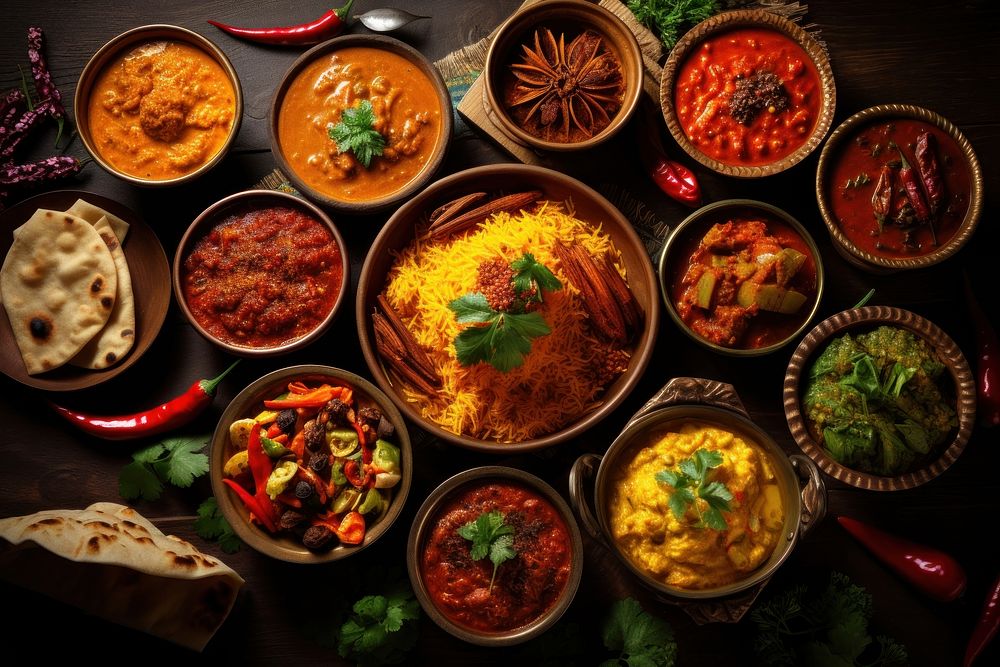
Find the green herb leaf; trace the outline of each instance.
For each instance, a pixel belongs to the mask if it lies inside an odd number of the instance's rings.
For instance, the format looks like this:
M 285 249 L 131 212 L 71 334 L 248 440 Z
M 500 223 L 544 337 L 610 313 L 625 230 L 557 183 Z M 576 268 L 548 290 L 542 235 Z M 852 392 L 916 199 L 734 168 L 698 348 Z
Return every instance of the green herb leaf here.
M 630 597 L 615 603 L 605 619 L 602 629 L 602 638 L 605 646 L 610 650 L 621 653 L 616 664 L 623 662 L 631 666 L 646 665 L 658 667 L 670 667 L 675 664 L 677 648 L 671 627 L 664 621 L 645 612 L 637 601 Z
M 194 479 L 208 472 L 209 467 L 208 458 L 202 451 L 210 439 L 209 435 L 193 437 L 181 438 L 170 438 L 133 453 L 133 461 L 122 470 L 119 477 L 119 492 L 123 498 L 131 500 L 141 498 L 151 501 L 158 499 L 162 493 L 165 482 L 183 488 L 190 487 Z
M 656 31 L 667 50 L 672 49 L 682 32 L 715 14 L 718 10 L 716 0 L 628 0 L 627 5 L 630 10 L 640 22 Z
M 471 293 L 463 296 L 450 302 L 447 306 L 456 314 L 456 321 L 460 323 L 478 323 L 491 322 L 498 315 L 489 305 L 485 296 L 480 293 Z
M 478 298 L 483 295 L 471 294 L 451 302 L 449 306 L 456 314 L 460 322 L 488 322 L 490 326 L 470 326 L 459 333 L 454 340 L 457 359 L 464 367 L 487 361 L 498 370 L 506 372 L 523 365 L 525 356 L 531 351 L 531 341 L 536 337 L 550 333 L 549 328 L 540 314 L 536 312 L 517 314 L 499 313 L 491 309 L 485 312 L 477 309 Z M 489 319 L 473 319 L 481 317 Z
M 208 457 L 202 451 L 208 443 L 210 435 L 198 436 L 200 437 L 182 438 L 175 438 L 164 440 L 162 444 L 168 450 L 170 454 L 165 463 L 165 470 L 166 480 L 178 487 L 183 488 L 190 487 L 195 478 L 205 474 L 209 469 Z
M 521 258 L 511 263 L 511 267 L 515 272 L 513 281 L 516 292 L 520 295 L 535 289 L 535 294 L 530 298 L 541 303 L 543 290 L 555 291 L 562 288 L 561 283 L 549 269 L 542 264 L 537 262 L 531 253 L 525 253 Z
M 161 496 L 163 489 L 163 484 L 154 472 L 144 463 L 134 461 L 123 468 L 119 476 L 119 493 L 124 499 L 133 500 L 141 498 L 151 501 L 155 501 Z
M 668 501 L 671 511 L 677 520 L 682 520 L 690 507 L 694 506 L 700 517 L 700 524 L 715 530 L 725 530 L 728 525 L 722 513 L 731 511 L 730 502 L 733 498 L 731 492 L 720 481 L 709 481 L 708 476 L 711 470 L 722 465 L 724 458 L 720 452 L 701 448 L 695 452 L 693 458 L 681 460 L 678 465 L 679 472 L 664 470 L 656 473 L 655 480 L 675 488 Z M 703 513 L 696 503 L 696 498 L 700 498 L 706 502 L 708 507 Z
M 211 541 L 218 541 L 221 549 L 226 553 L 236 553 L 240 549 L 242 542 L 223 515 L 222 515 L 215 497 L 210 497 L 202 502 L 197 511 L 198 517 L 194 525 L 197 534 L 204 539 Z
M 408 621 L 418 620 L 420 611 L 411 589 L 407 588 L 385 595 L 366 595 L 353 604 L 353 613 L 340 627 L 337 649 L 340 655 L 361 664 L 382 664 L 399 663 L 416 642 L 416 624 Z
M 372 159 L 383 154 L 385 146 L 385 138 L 373 128 L 375 116 L 371 102 L 363 99 L 358 105 L 343 112 L 339 123 L 328 125 L 327 129 L 328 135 L 337 145 L 338 152 L 342 153 L 350 151 L 365 168 L 369 167 Z
M 515 557 L 517 553 L 513 546 L 513 539 L 514 527 L 504 523 L 505 518 L 504 514 L 498 511 L 494 511 L 481 514 L 474 520 L 458 528 L 457 533 L 465 539 L 471 541 L 470 556 L 473 560 L 480 560 L 488 556 L 494 565 L 489 590 L 491 591 L 498 568 L 502 563 Z

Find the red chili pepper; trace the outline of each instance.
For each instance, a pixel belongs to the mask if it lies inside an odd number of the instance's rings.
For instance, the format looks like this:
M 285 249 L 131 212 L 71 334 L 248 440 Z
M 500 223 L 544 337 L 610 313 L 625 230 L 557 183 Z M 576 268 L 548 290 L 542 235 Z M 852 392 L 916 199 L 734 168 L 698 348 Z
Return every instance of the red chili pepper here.
M 96 416 L 76 411 L 51 403 L 52 408 L 65 419 L 90 435 L 110 440 L 129 440 L 154 435 L 177 428 L 191 421 L 211 403 L 218 384 L 240 361 L 236 361 L 220 375 L 210 380 L 198 380 L 183 394 L 154 408 L 134 414 L 114 416 Z
M 871 199 L 874 216 L 877 222 L 879 231 L 883 229 L 887 218 L 891 213 L 892 209 L 893 193 L 895 187 L 894 180 L 894 170 L 888 165 L 884 165 L 882 169 Z
M 337 9 L 330 9 L 316 20 L 302 24 L 280 27 L 258 28 L 241 28 L 211 20 L 209 23 L 234 36 L 258 43 L 277 45 L 305 45 L 316 44 L 336 36 L 344 29 L 353 1 L 349 0 L 344 6 Z
M 917 138 L 914 155 L 921 182 L 923 183 L 932 214 L 936 214 L 944 204 L 945 196 L 945 186 L 937 158 L 936 145 L 936 137 L 925 130 Z
M 914 215 L 919 222 L 927 224 L 931 233 L 933 244 L 937 246 L 936 230 L 934 226 L 930 209 L 924 197 L 917 175 L 900 148 L 896 146 L 901 162 L 900 179 L 905 189 L 910 204 L 913 209 Z
M 228 478 L 221 480 L 235 492 L 247 508 L 265 527 L 269 532 L 276 533 L 277 529 L 271 517 L 273 513 L 273 509 L 269 511 L 263 507 L 258 498 L 252 495 L 245 489 L 234 481 Z
M 344 516 L 338 528 L 335 532 L 342 543 L 349 544 L 359 544 L 364 540 L 365 530 L 365 521 L 363 515 L 355 511 L 351 511 Z
M 248 460 L 248 466 L 252 474 L 255 486 L 255 491 L 258 498 L 266 494 L 266 483 L 274 469 L 273 461 L 264 450 L 259 427 L 256 421 L 250 431 L 247 448 Z
M 987 427 L 997 426 L 1000 422 L 1000 343 L 997 333 L 976 299 L 967 273 L 964 278 L 966 302 L 975 327 L 977 350 L 977 378 L 978 414 L 980 424 Z
M 702 198 L 700 187 L 696 177 L 690 169 L 679 162 L 669 159 L 666 155 L 658 133 L 657 125 L 648 105 L 644 105 L 644 115 L 635 125 L 640 158 L 648 175 L 665 194 L 677 201 L 691 207 L 696 207 L 700 205 Z
M 364 488 L 365 484 L 368 480 L 369 474 L 366 470 L 363 472 L 360 464 L 355 460 L 350 460 L 345 463 L 343 470 L 345 476 L 350 484 L 357 488 Z
M 998 577 L 990 590 L 985 602 L 978 622 L 968 642 L 962 667 L 970 667 L 975 660 L 985 649 L 1000 630 L 1000 577 Z
M 849 533 L 884 563 L 928 596 L 942 602 L 953 601 L 964 592 L 966 585 L 966 575 L 960 564 L 952 557 L 936 549 L 907 540 L 851 518 L 841 516 L 836 519 Z

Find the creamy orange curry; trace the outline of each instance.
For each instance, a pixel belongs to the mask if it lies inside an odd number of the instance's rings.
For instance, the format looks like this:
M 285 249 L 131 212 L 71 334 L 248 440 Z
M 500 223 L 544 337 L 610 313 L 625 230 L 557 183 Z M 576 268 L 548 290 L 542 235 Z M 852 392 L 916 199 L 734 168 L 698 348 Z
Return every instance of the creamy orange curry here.
M 88 105 L 89 127 L 95 146 L 101 157 L 117 169 L 132 176 L 153 180 L 167 180 L 188 174 L 213 158 L 223 147 L 233 127 L 236 103 L 234 87 L 223 68 L 205 52 L 194 46 L 180 42 L 157 41 L 144 44 L 131 50 L 105 67 L 95 82 Z
M 441 130 L 442 112 L 437 93 L 431 81 L 414 63 L 395 53 L 367 47 L 347 47 L 321 57 L 300 72 L 287 91 L 280 108 L 277 139 L 288 164 L 305 183 L 331 198 L 346 201 L 363 201 L 382 198 L 402 189 L 422 171 L 432 154 Z M 338 124 L 344 111 L 355 107 L 363 100 L 370 101 L 375 117 L 373 129 L 385 138 L 385 147 L 381 156 L 374 158 L 368 168 L 360 165 L 351 152 L 341 152 L 328 134 L 328 127 Z

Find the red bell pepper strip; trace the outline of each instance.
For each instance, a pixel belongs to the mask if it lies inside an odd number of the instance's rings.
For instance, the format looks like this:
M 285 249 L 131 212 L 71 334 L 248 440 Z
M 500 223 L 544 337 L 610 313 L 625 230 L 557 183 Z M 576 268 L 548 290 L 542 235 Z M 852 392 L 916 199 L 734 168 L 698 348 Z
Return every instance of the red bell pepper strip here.
M 978 656 L 982 653 L 1000 630 L 1000 576 L 994 582 L 987 597 L 978 622 L 968 642 L 963 662 L 963 667 L 970 667 Z
M 225 477 L 222 481 L 236 493 L 251 514 L 259 520 L 269 532 L 276 533 L 277 529 L 272 519 L 273 509 L 265 509 L 260 502 L 258 498 L 252 495 L 245 489 L 234 481 Z
M 263 405 L 269 409 L 304 408 L 312 408 L 321 407 L 331 400 L 341 395 L 341 388 L 325 384 L 306 393 L 297 393 L 292 390 L 292 385 L 288 385 L 291 392 L 285 399 L 265 400 Z
M 359 544 L 364 540 L 366 527 L 363 515 L 355 511 L 351 511 L 346 514 L 341 521 L 339 528 L 335 531 L 337 536 L 343 544 Z
M 987 427 L 1000 426 L 1000 342 L 996 331 L 976 299 L 967 273 L 964 277 L 966 302 L 974 324 L 977 344 L 976 367 L 977 373 L 976 382 L 978 401 L 978 416 L 980 424 Z
M 355 460 L 350 460 L 345 463 L 343 470 L 345 476 L 350 484 L 359 489 L 364 488 L 369 476 L 368 471 L 363 471 L 361 465 Z
M 964 570 L 954 558 L 936 549 L 907 540 L 851 518 L 841 516 L 836 519 L 848 532 L 880 560 L 929 597 L 942 602 L 948 602 L 956 599 L 965 591 L 967 579 Z
M 264 452 L 259 426 L 256 422 L 250 431 L 247 448 L 248 464 L 254 480 L 257 497 L 265 493 L 266 483 L 273 470 L 272 459 Z
M 259 28 L 242 28 L 210 20 L 208 22 L 227 33 L 252 42 L 274 45 L 305 45 L 316 44 L 336 36 L 344 30 L 353 0 L 349 0 L 343 7 L 329 10 L 315 20 L 310 22 L 291 26 Z
M 303 459 L 305 447 L 304 433 L 302 430 L 298 430 L 288 446 L 291 452 L 295 455 L 297 459 Z
M 268 438 L 275 439 L 279 436 L 283 434 L 283 432 L 276 422 L 270 425 L 266 431 L 266 435 Z

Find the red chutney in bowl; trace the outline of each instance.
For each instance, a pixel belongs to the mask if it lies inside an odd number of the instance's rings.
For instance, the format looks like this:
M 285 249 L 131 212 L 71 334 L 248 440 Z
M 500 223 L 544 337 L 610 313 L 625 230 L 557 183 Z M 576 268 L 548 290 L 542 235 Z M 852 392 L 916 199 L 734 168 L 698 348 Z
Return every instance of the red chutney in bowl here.
M 679 69 L 674 91 L 675 111 L 682 130 L 693 145 L 706 155 L 726 165 L 757 166 L 771 163 L 790 155 L 807 142 L 819 117 L 823 94 L 820 76 L 811 58 L 795 41 L 778 31 L 762 28 L 739 28 L 711 36 L 695 48 Z
M 340 249 L 330 229 L 316 218 L 296 208 L 276 206 L 261 209 L 247 208 L 232 212 L 200 239 L 183 262 L 181 283 L 187 305 L 194 319 L 208 334 L 228 344 L 250 348 L 272 348 L 305 336 L 322 323 L 337 302 L 343 279 L 343 263 Z
M 972 171 L 963 151 L 949 133 L 930 123 L 910 117 L 876 121 L 845 138 L 824 186 L 824 195 L 838 226 L 850 242 L 863 252 L 891 259 L 916 257 L 930 253 L 948 243 L 960 228 L 968 210 L 972 193 Z M 944 192 L 935 206 L 921 177 L 917 154 L 927 150 L 936 159 Z M 912 169 L 920 188 L 920 195 L 931 210 L 926 219 L 917 220 L 902 178 L 900 150 Z M 889 192 L 887 213 L 881 226 L 876 215 L 876 191 Z M 917 150 L 918 139 L 925 133 L 932 138 L 928 147 Z M 880 190 L 882 172 L 886 172 L 888 190 Z
M 520 484 L 504 481 L 492 481 L 484 483 L 472 483 L 461 488 L 444 503 L 431 523 L 433 527 L 424 545 L 420 560 L 421 575 L 433 604 L 451 621 L 479 632 L 503 632 L 526 626 L 539 618 L 555 604 L 566 587 L 570 575 L 573 555 L 570 532 L 558 510 L 540 494 Z M 504 523 L 514 528 L 513 547 L 518 555 L 499 566 L 490 592 L 493 565 L 489 557 L 473 561 L 470 555 L 471 542 L 459 535 L 458 530 L 485 512 L 503 512 Z

